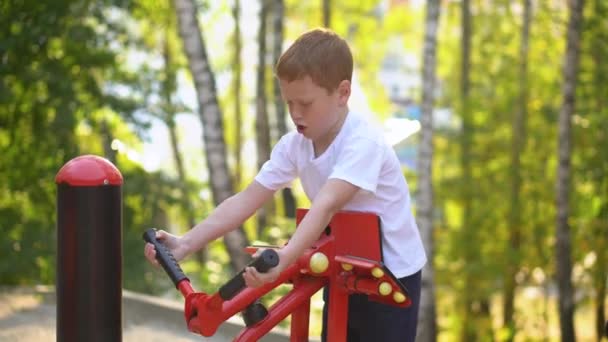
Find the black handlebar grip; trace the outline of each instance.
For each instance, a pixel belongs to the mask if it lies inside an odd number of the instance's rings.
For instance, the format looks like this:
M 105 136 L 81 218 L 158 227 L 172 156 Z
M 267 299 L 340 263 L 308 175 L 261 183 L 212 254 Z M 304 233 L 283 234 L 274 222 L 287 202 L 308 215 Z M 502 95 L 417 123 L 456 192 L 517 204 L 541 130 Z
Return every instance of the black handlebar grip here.
M 156 229 L 150 228 L 145 231 L 143 235 L 143 239 L 147 242 L 151 243 L 155 247 L 156 253 L 156 258 L 177 288 L 178 283 L 185 279 L 189 280 L 184 273 L 172 254 L 169 250 L 161 241 L 157 240 L 156 235 Z
M 266 249 L 257 257 L 248 264 L 249 267 L 254 267 L 258 272 L 265 273 L 271 268 L 279 264 L 279 257 L 277 253 L 274 249 Z M 243 276 L 245 270 L 241 270 L 240 272 L 219 289 L 219 295 L 224 300 L 230 300 L 246 287 L 246 286 Z

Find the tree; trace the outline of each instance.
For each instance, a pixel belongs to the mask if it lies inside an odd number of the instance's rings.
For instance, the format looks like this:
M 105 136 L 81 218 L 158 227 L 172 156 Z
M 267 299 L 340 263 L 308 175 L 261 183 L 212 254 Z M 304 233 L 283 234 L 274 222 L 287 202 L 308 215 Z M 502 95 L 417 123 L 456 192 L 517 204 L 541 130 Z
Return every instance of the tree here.
M 322 0 L 322 16 L 323 26 L 327 28 L 331 28 L 331 0 Z
M 471 115 L 470 96 L 471 32 L 471 19 L 470 0 L 463 0 L 461 4 L 461 57 L 460 80 L 460 100 L 461 106 L 462 128 L 460 134 L 460 138 L 462 178 L 461 182 L 463 214 L 462 217 L 462 231 L 465 236 L 463 240 L 474 241 L 474 229 L 472 225 L 473 209 L 473 197 L 472 192 L 473 188 L 472 175 L 472 145 L 473 127 Z M 466 341 L 475 340 L 478 332 L 473 323 L 473 315 L 474 293 L 469 290 L 474 282 L 470 267 L 465 267 L 463 274 L 464 279 L 464 292 L 463 297 L 464 313 L 461 340 Z M 471 264 L 475 259 L 474 252 L 474 248 L 469 247 L 464 249 L 464 261 L 467 266 Z
M 276 65 L 282 53 L 285 10 L 284 0 L 274 0 L 273 13 L 273 65 Z M 277 140 L 287 133 L 286 117 L 285 106 L 281 94 L 278 77 L 273 77 L 273 95 L 277 129 Z M 283 209 L 285 216 L 292 219 L 295 218 L 295 211 L 297 206 L 296 201 L 291 188 L 286 187 L 282 189 Z
M 233 75 L 234 99 L 234 110 L 235 130 L 234 134 L 235 138 L 235 149 L 234 153 L 235 157 L 235 162 L 234 181 L 238 191 L 241 183 L 242 165 L 241 149 L 243 140 L 242 127 L 242 118 L 241 99 L 242 95 L 241 91 L 242 81 L 241 82 L 242 64 L 241 60 L 242 44 L 240 22 L 240 0 L 235 0 L 232 10 L 233 19 L 235 24 L 233 40 L 234 45 L 233 66 Z
M 433 148 L 433 114 L 435 87 L 436 49 L 440 10 L 440 4 L 439 0 L 427 1 L 424 50 L 423 55 L 422 88 L 421 140 L 419 147 L 419 156 L 417 162 L 418 177 L 417 212 L 417 220 L 427 255 L 429 259 L 422 273 L 422 285 L 420 307 L 420 316 L 418 334 L 417 338 L 424 342 L 432 342 L 437 340 L 437 328 L 435 302 L 434 269 L 433 261 L 434 255 L 433 222 L 433 195 L 432 172 Z
M 169 22 L 165 30 L 163 46 L 164 75 L 164 79 L 161 85 L 162 101 L 160 116 L 168 129 L 174 165 L 177 172 L 177 177 L 178 188 L 180 192 L 181 206 L 185 214 L 188 227 L 192 228 L 196 223 L 195 215 L 193 206 L 190 200 L 190 192 L 182 155 L 180 149 L 175 117 L 181 106 L 174 103 L 173 97 L 176 91 L 177 71 L 173 56 L 174 53 L 171 48 L 169 40 L 170 36 L 169 32 L 171 23 Z M 205 263 L 206 259 L 206 248 L 195 253 L 201 265 Z
M 604 62 L 608 54 L 608 31 L 604 29 L 602 25 L 605 21 L 608 14 L 608 4 L 604 1 L 595 0 L 592 4 L 591 16 L 585 18 L 583 46 L 580 53 L 587 57 L 585 61 L 581 60 L 580 80 L 585 79 L 590 83 L 585 87 L 588 91 L 581 91 L 580 108 L 581 116 L 588 119 L 588 125 L 579 125 L 578 132 L 574 134 L 577 142 L 584 151 L 583 164 L 579 166 L 579 175 L 587 181 L 581 183 L 582 188 L 589 185 L 595 190 L 591 201 L 588 194 L 579 190 L 582 199 L 573 201 L 583 207 L 578 210 L 585 216 L 589 215 L 586 223 L 582 223 L 585 239 L 581 242 L 590 249 L 582 248 L 589 255 L 596 255 L 596 260 L 590 271 L 594 296 L 595 316 L 595 327 L 597 342 L 601 341 L 604 334 L 608 335 L 608 323 L 606 319 L 605 299 L 607 294 L 608 264 L 608 237 L 605 233 L 608 229 L 608 198 L 606 194 L 608 190 L 608 157 L 603 148 L 608 142 L 608 123 L 606 119 L 608 108 L 608 99 L 603 95 L 608 93 L 608 83 L 606 79 L 608 72 L 608 65 Z
M 511 191 L 510 210 L 508 218 L 510 257 L 507 266 L 505 281 L 503 311 L 503 327 L 508 330 L 508 340 L 512 341 L 515 335 L 514 308 L 516 283 L 515 278 L 520 266 L 521 232 L 523 222 L 522 218 L 521 177 L 521 155 L 525 148 L 525 139 L 528 96 L 527 68 L 528 64 L 528 44 L 529 38 L 531 5 L 530 0 L 524 0 L 522 19 L 521 41 L 519 53 L 519 66 L 518 70 L 519 86 L 519 93 L 518 106 L 512 122 L 511 165 Z
M 266 71 L 267 67 L 266 58 L 267 50 L 266 46 L 267 34 L 267 21 L 269 13 L 270 4 L 270 0 L 261 0 L 259 18 L 258 45 L 258 61 L 256 77 L 256 117 L 255 124 L 257 157 L 257 165 L 259 170 L 266 161 L 270 159 L 270 141 L 269 118 L 267 108 L 266 81 Z M 267 224 L 267 218 L 272 210 L 269 202 L 257 211 L 258 226 L 257 228 L 258 236 L 260 236 Z
M 197 96 L 199 115 L 203 128 L 204 145 L 213 199 L 215 204 L 218 205 L 234 193 L 226 160 L 226 147 L 224 136 L 221 112 L 216 94 L 214 75 L 211 70 L 201 30 L 197 20 L 197 8 L 193 0 L 175 0 L 175 8 L 178 20 L 179 33 L 182 40 L 184 51 L 188 59 L 190 71 L 194 80 Z M 248 240 L 242 227 L 238 228 L 226 234 L 223 238 L 229 254 L 234 271 L 238 271 L 247 265 L 249 258 L 244 252 L 244 248 L 248 245 Z
M 575 341 L 575 334 L 573 321 L 574 309 L 574 297 L 571 279 L 572 270 L 570 229 L 568 221 L 569 217 L 570 167 L 571 159 L 571 118 L 574 113 L 576 85 L 579 63 L 579 54 L 581 35 L 583 0 L 571 0 L 569 4 L 569 18 L 566 41 L 567 41 L 563 68 L 562 105 L 559 115 L 558 150 L 558 159 L 556 189 L 556 273 L 559 295 L 559 310 L 561 334 L 561 341 Z
M 0 19 L 7 28 L 0 33 L 2 60 L 0 64 L 0 176 L 2 180 L 0 200 L 1 231 L 0 248 L 12 256 L 0 259 L 0 278 L 4 284 L 53 283 L 55 276 L 55 257 L 56 230 L 54 225 L 56 188 L 53 180 L 57 172 L 67 161 L 84 152 L 94 144 L 98 154 L 103 154 L 102 141 L 98 135 L 96 114 L 103 110 L 116 113 L 123 109 L 126 114 L 132 109 L 131 103 L 109 93 L 104 88 L 120 70 L 115 54 L 106 43 L 123 27 L 106 16 L 104 10 L 111 8 L 117 12 L 122 10 L 118 7 L 113 7 L 105 1 L 75 3 L 68 1 L 56 1 L 52 3 L 4 2 L 0 5 Z M 77 132 L 79 127 L 89 128 L 89 144 L 81 137 L 86 134 Z

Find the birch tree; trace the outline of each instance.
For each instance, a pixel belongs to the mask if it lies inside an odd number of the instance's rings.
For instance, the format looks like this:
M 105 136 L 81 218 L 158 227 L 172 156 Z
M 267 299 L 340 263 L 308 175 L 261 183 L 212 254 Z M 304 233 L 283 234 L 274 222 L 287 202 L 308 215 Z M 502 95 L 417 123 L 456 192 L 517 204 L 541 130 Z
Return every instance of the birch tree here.
M 270 4 L 269 0 L 260 0 L 259 24 L 258 39 L 258 63 L 256 77 L 256 109 L 255 128 L 256 138 L 257 166 L 259 170 L 270 157 L 270 141 L 269 118 L 267 108 L 266 81 L 266 73 L 267 65 L 266 61 L 267 47 L 266 41 L 267 39 L 267 21 Z M 257 212 L 258 238 L 267 224 L 267 217 L 271 211 L 270 206 L 270 202 L 262 207 Z
M 561 341 L 572 342 L 576 340 L 573 321 L 574 311 L 574 299 L 573 286 L 571 281 L 572 271 L 571 240 L 569 222 L 569 202 L 570 180 L 571 150 L 571 118 L 575 109 L 575 97 L 577 81 L 582 22 L 583 0 L 570 0 L 569 5 L 569 17 L 566 41 L 566 48 L 563 67 L 562 104 L 559 115 L 558 124 L 558 157 L 556 189 L 556 273 L 559 296 L 558 303 L 560 321 Z
M 285 11 L 285 5 L 283 0 L 274 0 L 273 9 L 273 65 L 277 64 L 283 49 L 284 23 Z M 276 122 L 277 140 L 287 133 L 286 116 L 285 105 L 281 95 L 278 78 L 274 76 L 273 89 L 273 93 Z M 291 218 L 295 218 L 295 212 L 297 204 L 291 188 L 287 187 L 282 189 L 283 210 L 286 217 Z
M 512 341 L 515 335 L 514 308 L 516 283 L 515 279 L 520 263 L 521 235 L 521 231 L 523 222 L 521 213 L 522 209 L 521 203 L 521 155 L 524 151 L 526 126 L 528 91 L 527 73 L 528 65 L 528 48 L 531 4 L 530 0 L 523 0 L 523 8 L 521 38 L 519 54 L 518 76 L 519 86 L 518 107 L 513 118 L 512 127 L 511 158 L 511 194 L 509 219 L 509 245 L 512 256 L 507 265 L 504 294 L 503 313 L 503 327 L 509 331 L 507 340 Z
M 417 202 L 417 220 L 427 255 L 429 259 L 422 273 L 422 283 L 420 307 L 420 315 L 418 335 L 418 340 L 424 342 L 432 342 L 437 340 L 437 330 L 435 300 L 433 256 L 434 252 L 433 227 L 433 195 L 432 172 L 433 148 L 433 112 L 435 88 L 435 81 L 437 33 L 438 29 L 440 12 L 440 0 L 432 0 L 427 2 L 423 62 L 422 80 L 423 88 L 422 98 L 421 137 L 417 167 L 419 177 Z
M 241 99 L 242 95 L 241 90 L 242 83 L 241 79 L 242 65 L 241 59 L 242 45 L 240 19 L 240 0 L 234 0 L 234 4 L 232 10 L 232 14 L 235 26 L 233 40 L 234 47 L 233 56 L 233 73 L 234 107 L 235 132 L 234 133 L 234 155 L 235 159 L 234 182 L 237 189 L 238 189 L 241 183 L 242 166 L 241 147 L 243 143 L 242 124 L 242 116 Z
M 218 205 L 233 194 L 233 189 L 227 164 L 227 158 L 222 119 L 222 114 L 218 102 L 214 75 L 211 70 L 206 50 L 202 31 L 197 20 L 197 8 L 194 0 L 175 0 L 175 8 L 178 20 L 179 34 L 182 40 L 184 51 L 187 57 L 190 71 L 194 81 L 197 97 L 199 115 L 203 129 L 204 150 L 209 171 L 209 178 L 214 204 Z M 238 228 L 224 235 L 223 239 L 230 257 L 232 266 L 235 271 L 239 270 L 246 266 L 250 258 L 243 250 L 249 243 L 242 227 Z

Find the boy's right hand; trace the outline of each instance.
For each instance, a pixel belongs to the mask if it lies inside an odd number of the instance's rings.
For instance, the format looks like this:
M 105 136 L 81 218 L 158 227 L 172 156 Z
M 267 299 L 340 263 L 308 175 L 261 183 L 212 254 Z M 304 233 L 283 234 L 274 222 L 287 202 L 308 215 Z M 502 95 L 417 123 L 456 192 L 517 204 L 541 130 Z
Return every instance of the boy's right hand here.
M 156 238 L 166 246 L 174 257 L 177 262 L 181 260 L 188 254 L 187 249 L 183 240 L 182 237 L 177 236 L 169 233 L 163 230 L 157 230 L 156 234 Z M 144 249 L 144 254 L 147 260 L 152 264 L 156 266 L 161 266 L 156 259 L 156 251 L 154 246 L 150 243 L 146 243 Z

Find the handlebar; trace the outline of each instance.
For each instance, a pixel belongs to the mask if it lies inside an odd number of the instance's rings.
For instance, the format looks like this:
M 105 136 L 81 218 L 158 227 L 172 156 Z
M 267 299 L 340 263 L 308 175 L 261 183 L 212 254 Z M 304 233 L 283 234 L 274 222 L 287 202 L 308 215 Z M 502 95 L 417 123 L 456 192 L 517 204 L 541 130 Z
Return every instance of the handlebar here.
M 271 268 L 277 266 L 280 258 L 274 249 L 266 249 L 257 257 L 252 260 L 248 265 L 250 267 L 254 267 L 258 272 L 265 273 Z M 244 269 L 243 269 L 218 290 L 220 297 L 224 300 L 230 300 L 242 290 L 245 288 L 245 282 L 243 277 Z
M 172 254 L 166 246 L 160 241 L 156 237 L 156 229 L 152 228 L 148 228 L 143 234 L 143 239 L 147 242 L 151 243 L 155 247 L 156 253 L 156 258 L 165 271 L 169 276 L 177 288 L 179 283 L 183 280 L 189 280 L 182 270 Z
M 150 228 L 143 233 L 143 239 L 147 242 L 152 243 L 156 250 L 156 258 L 176 286 L 183 280 L 189 280 L 186 276 L 170 251 L 163 243 L 156 238 L 156 229 Z M 265 249 L 260 255 L 252 260 L 247 267 L 254 267 L 258 272 L 265 273 L 271 268 L 277 266 L 280 258 L 274 249 Z M 246 269 L 243 269 L 218 290 L 219 296 L 224 300 L 230 300 L 246 287 L 243 275 Z

